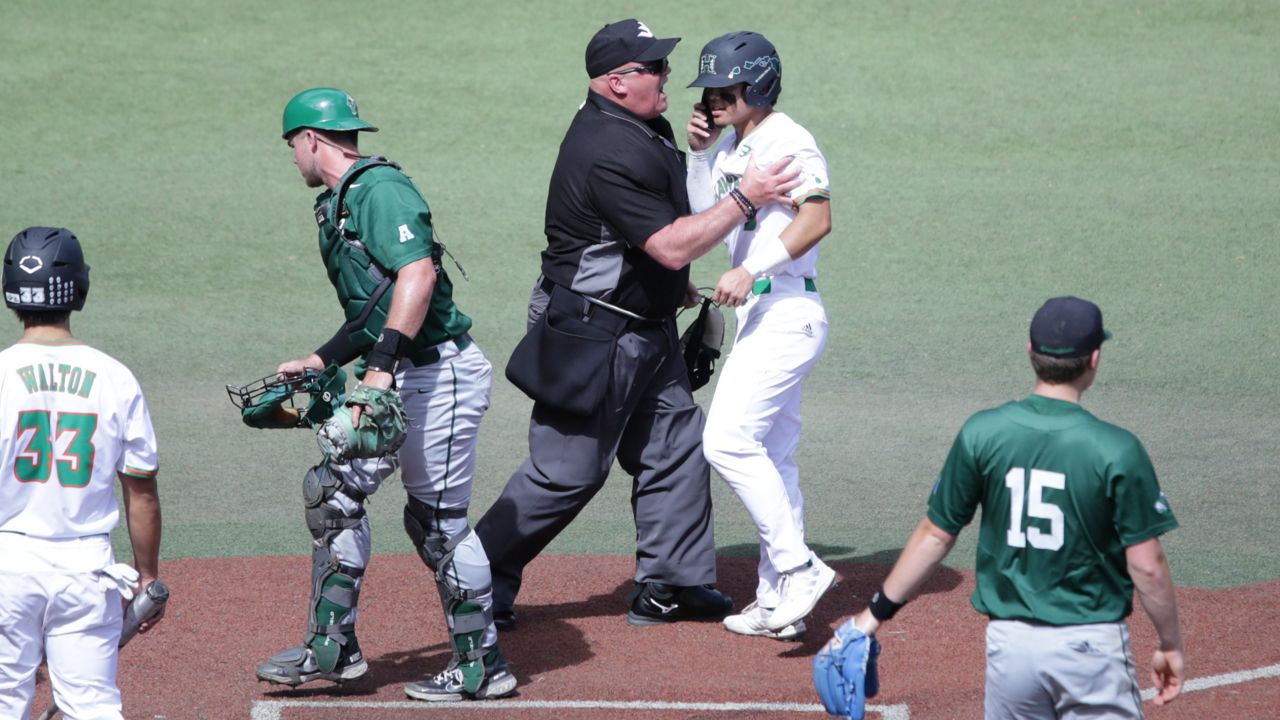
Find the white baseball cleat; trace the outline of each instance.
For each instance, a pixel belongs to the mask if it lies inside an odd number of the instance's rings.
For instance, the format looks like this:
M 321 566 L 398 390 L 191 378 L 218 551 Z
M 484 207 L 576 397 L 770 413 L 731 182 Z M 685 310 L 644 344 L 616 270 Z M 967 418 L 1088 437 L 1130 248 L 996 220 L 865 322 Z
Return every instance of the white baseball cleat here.
M 779 630 L 772 630 L 768 628 L 767 623 L 769 617 L 775 610 L 761 607 L 754 601 L 745 608 L 741 614 L 730 615 L 724 619 L 723 624 L 727 631 L 742 635 L 766 637 L 783 641 L 795 641 L 801 639 L 807 628 L 803 621 L 798 621 Z
M 836 577 L 835 572 L 814 554 L 807 565 L 790 572 L 783 574 L 780 587 L 781 600 L 778 606 L 769 617 L 766 624 L 770 630 L 779 631 L 799 621 L 812 612 L 818 601 L 835 583 Z

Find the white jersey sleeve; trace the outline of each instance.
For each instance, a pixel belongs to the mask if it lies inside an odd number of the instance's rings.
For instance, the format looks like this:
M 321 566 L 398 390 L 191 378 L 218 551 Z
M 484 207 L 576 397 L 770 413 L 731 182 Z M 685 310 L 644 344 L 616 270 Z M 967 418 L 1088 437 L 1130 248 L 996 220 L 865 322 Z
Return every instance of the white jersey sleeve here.
M 711 163 L 714 156 L 714 148 L 702 151 L 690 151 L 687 155 L 687 165 L 686 188 L 692 212 L 696 214 L 704 211 L 715 205 L 718 200 L 713 191 L 711 176 Z
M 124 432 L 121 437 L 122 450 L 116 471 L 121 474 L 144 478 L 155 477 L 157 473 L 158 463 L 155 435 L 145 397 L 139 388 L 135 393 L 131 393 L 131 401 L 124 417 Z
M 826 161 L 810 134 L 799 126 L 794 124 L 794 131 L 778 144 L 775 153 L 778 157 L 793 156 L 791 168 L 799 169 L 801 183 L 789 193 L 793 203 L 797 207 L 808 200 L 816 198 L 830 199 L 830 186 Z

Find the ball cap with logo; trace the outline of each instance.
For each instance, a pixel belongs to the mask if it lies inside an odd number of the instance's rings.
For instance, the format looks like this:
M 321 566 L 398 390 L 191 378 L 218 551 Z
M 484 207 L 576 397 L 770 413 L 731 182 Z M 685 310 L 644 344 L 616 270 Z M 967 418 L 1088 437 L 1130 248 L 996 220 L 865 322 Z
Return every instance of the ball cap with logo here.
M 1087 356 L 1101 346 L 1102 342 L 1112 337 L 1111 333 L 1104 329 L 1101 309 L 1092 302 L 1072 296 L 1051 298 L 1037 311 L 1030 325 L 1030 342 L 1034 352 L 1059 358 L 1074 358 Z
M 585 55 L 587 74 L 593 78 L 602 75 L 629 62 L 649 62 L 667 57 L 679 42 L 680 38 L 656 38 L 648 26 L 636 19 L 632 18 L 606 25 L 593 36 L 587 47 Z

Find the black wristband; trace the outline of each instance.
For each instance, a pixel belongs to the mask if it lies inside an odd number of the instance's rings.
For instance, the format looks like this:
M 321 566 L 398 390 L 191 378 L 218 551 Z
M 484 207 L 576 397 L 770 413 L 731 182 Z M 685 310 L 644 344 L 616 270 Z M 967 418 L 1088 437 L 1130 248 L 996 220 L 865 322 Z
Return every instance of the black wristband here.
M 748 220 L 754 220 L 757 213 L 757 209 L 751 201 L 743 194 L 739 188 L 734 188 L 730 193 L 730 197 L 737 203 L 741 211 Z
M 403 355 L 408 344 L 408 339 L 399 331 L 385 328 L 366 357 L 366 366 L 369 371 L 394 373 L 398 362 Z
M 358 357 L 359 353 L 351 342 L 345 324 L 335 334 L 332 338 L 314 352 L 326 367 L 331 364 L 345 365 Z
M 868 607 L 873 617 L 878 621 L 883 622 L 891 619 L 906 603 L 894 602 L 887 597 L 884 592 L 883 586 L 881 586 L 872 597 Z

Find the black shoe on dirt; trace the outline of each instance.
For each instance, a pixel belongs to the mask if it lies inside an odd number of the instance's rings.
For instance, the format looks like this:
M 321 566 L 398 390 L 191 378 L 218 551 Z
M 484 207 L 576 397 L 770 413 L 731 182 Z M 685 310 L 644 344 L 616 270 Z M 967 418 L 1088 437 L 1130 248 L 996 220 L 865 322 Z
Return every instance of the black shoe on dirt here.
M 720 620 L 732 610 L 732 599 L 709 586 L 675 586 L 658 583 L 639 584 L 628 596 L 631 603 L 626 622 L 634 626 L 645 626 L 693 620 Z
M 495 607 L 493 614 L 494 623 L 497 630 L 502 631 L 511 631 L 515 629 L 517 625 L 516 616 L 512 609 L 499 609 Z

